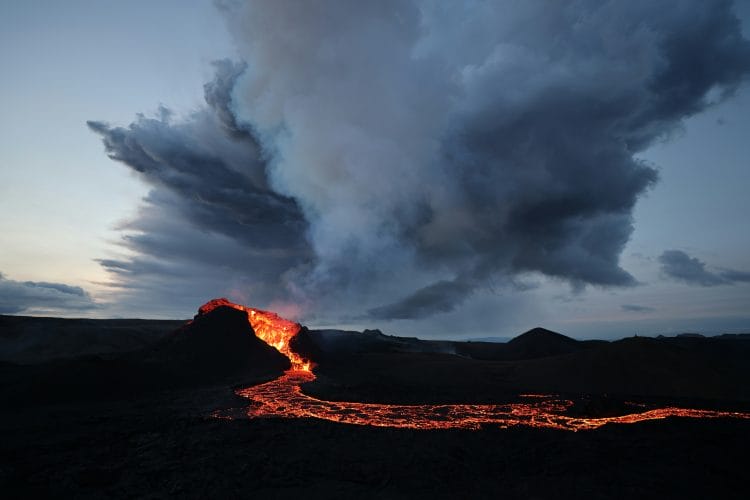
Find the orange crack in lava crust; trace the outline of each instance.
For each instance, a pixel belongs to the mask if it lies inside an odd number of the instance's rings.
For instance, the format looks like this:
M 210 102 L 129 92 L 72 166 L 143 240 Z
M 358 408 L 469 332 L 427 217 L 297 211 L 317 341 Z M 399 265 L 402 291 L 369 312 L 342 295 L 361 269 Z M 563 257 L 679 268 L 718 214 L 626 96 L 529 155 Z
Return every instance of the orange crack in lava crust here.
M 327 401 L 314 398 L 303 393 L 300 385 L 315 380 L 313 365 L 291 349 L 290 341 L 301 329 L 300 325 L 280 317 L 274 313 L 231 303 L 225 299 L 214 299 L 199 309 L 202 315 L 220 306 L 228 306 L 247 312 L 249 321 L 257 336 L 289 358 L 293 367 L 276 380 L 239 390 L 236 394 L 249 399 L 252 403 L 247 413 L 248 417 L 316 418 L 350 424 L 419 429 L 447 429 L 451 428 L 478 429 L 487 425 L 500 427 L 523 426 L 577 431 L 595 429 L 609 423 L 633 423 L 670 417 L 711 418 L 750 418 L 750 413 L 705 410 L 670 407 L 611 417 L 589 418 L 564 415 L 574 402 L 553 395 L 525 394 L 519 397 L 528 401 L 500 404 L 442 404 L 406 405 Z

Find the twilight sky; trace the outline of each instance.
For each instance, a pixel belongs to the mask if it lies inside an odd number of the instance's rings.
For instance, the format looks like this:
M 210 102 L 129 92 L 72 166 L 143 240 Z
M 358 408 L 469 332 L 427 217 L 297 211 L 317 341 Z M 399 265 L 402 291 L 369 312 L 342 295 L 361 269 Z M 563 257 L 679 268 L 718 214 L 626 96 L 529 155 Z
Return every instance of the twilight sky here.
M 208 299 L 220 296 L 293 316 L 307 325 L 370 328 L 427 338 L 512 336 L 538 324 L 579 338 L 665 333 L 750 331 L 750 140 L 750 1 L 601 2 L 486 1 L 446 2 L 399 0 L 365 3 L 343 1 L 143 1 L 121 2 L 31 0 L 0 5 L 0 105 L 0 313 L 72 316 L 186 318 Z

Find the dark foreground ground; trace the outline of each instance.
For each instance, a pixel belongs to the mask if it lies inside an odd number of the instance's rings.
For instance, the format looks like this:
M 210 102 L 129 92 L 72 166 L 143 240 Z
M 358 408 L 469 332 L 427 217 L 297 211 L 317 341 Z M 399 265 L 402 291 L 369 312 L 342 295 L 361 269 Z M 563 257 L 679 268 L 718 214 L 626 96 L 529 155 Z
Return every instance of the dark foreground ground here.
M 248 401 L 234 395 L 234 390 L 279 376 L 290 364 L 284 356 L 255 337 L 244 312 L 221 307 L 174 332 L 167 323 L 102 323 L 107 327 L 122 327 L 141 340 L 153 330 L 157 340 L 140 350 L 114 351 L 107 342 L 103 354 L 51 359 L 35 364 L 0 362 L 0 498 L 161 498 L 169 496 L 196 498 L 747 498 L 750 440 L 750 420 L 718 419 L 669 419 L 626 425 L 608 425 L 593 431 L 572 432 L 529 428 L 424 431 L 353 426 L 309 419 L 242 419 Z M 601 416 L 622 412 L 626 401 L 750 411 L 750 340 L 744 337 L 712 340 L 678 339 L 632 339 L 610 343 L 583 343 L 546 331 L 532 331 L 505 345 L 429 343 L 371 333 L 313 332 L 300 336 L 300 345 L 316 356 L 318 379 L 303 390 L 327 399 L 415 404 L 425 402 L 487 402 L 508 400 L 525 391 L 553 391 L 584 403 L 573 408 L 583 416 Z M 0 333 L 9 353 L 40 353 L 26 341 L 38 323 L 6 317 Z M 88 324 L 74 337 L 108 338 Z M 212 417 L 215 411 L 240 418 L 229 420 Z
M 225 420 L 208 417 L 212 407 L 244 403 L 227 395 L 226 389 L 203 389 L 138 401 L 4 410 L 0 422 L 0 483 L 3 498 L 76 497 L 301 498 L 746 498 L 750 421 L 670 419 L 632 425 L 606 426 L 598 430 L 577 433 L 524 428 L 472 431 L 419 431 L 351 426 L 305 419 Z

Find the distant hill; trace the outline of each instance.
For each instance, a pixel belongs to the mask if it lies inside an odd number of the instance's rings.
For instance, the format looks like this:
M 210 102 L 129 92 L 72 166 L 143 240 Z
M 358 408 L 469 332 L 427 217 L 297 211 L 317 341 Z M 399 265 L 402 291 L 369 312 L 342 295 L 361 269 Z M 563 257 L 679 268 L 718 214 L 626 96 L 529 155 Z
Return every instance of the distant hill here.
M 736 334 L 721 334 L 714 337 L 714 338 L 723 339 L 739 339 L 750 340 L 750 333 L 740 333 Z
M 469 342 L 476 342 L 499 343 L 506 343 L 512 339 L 512 337 L 490 336 L 486 337 L 476 337 L 464 339 L 464 341 Z
M 431 353 L 454 354 L 475 359 L 490 360 L 520 360 L 559 355 L 589 348 L 607 342 L 603 341 L 579 341 L 558 333 L 542 328 L 535 328 L 505 342 L 475 340 L 467 341 L 453 341 L 423 340 L 412 337 L 387 336 L 378 330 L 366 330 L 362 332 L 337 330 L 309 330 L 305 332 L 323 357 L 334 357 L 365 352 L 374 353 Z
M 356 353 L 369 352 L 387 353 L 404 352 L 439 353 L 456 354 L 455 345 L 461 342 L 432 340 L 422 340 L 415 337 L 404 337 L 385 335 L 379 330 L 350 331 L 330 329 L 312 330 L 304 329 L 303 335 L 308 336 L 310 340 L 316 347 L 319 354 L 324 357 L 339 356 Z
M 85 355 L 98 355 L 140 350 L 152 345 L 186 323 L 186 320 L 101 319 L 72 319 L 60 318 L 0 315 L 0 361 L 28 364 L 39 363 Z
M 559 333 L 540 327 L 535 327 L 511 339 L 510 344 L 520 344 L 518 345 L 542 342 L 546 343 L 551 342 L 569 344 L 578 342 L 575 339 Z
M 146 348 L 131 352 L 81 356 L 31 365 L 0 363 L 0 376 L 3 380 L 2 399 L 15 404 L 36 404 L 40 402 L 85 400 L 122 399 L 171 389 L 206 386 L 219 383 L 246 383 L 255 380 L 279 376 L 290 366 L 289 360 L 275 349 L 256 337 L 247 319 L 246 313 L 229 307 L 220 307 L 204 315 L 197 315 L 191 323 L 180 322 L 181 328 L 174 330 Z
M 629 397 L 698 399 L 702 401 L 750 401 L 750 339 L 735 336 L 720 338 L 662 338 L 634 337 L 612 342 L 600 341 L 578 341 L 544 329 L 534 329 L 506 344 L 475 342 L 453 343 L 458 356 L 450 356 L 432 351 L 362 352 L 333 357 L 319 367 L 322 376 L 304 388 L 305 392 L 323 398 L 377 402 L 396 402 L 405 404 L 458 402 L 481 403 L 496 401 L 504 395 L 523 393 L 593 394 Z
M 600 393 L 703 398 L 707 399 L 750 400 L 750 341 L 746 339 L 683 338 L 665 338 L 631 337 L 565 355 L 524 361 L 518 365 L 515 374 L 519 383 L 530 390 L 539 391 Z
M 542 328 L 538 327 L 530 330 L 514 338 L 508 342 L 508 351 L 511 356 L 516 359 L 528 359 L 552 356 L 574 352 L 582 348 L 581 343 L 567 336 Z
M 476 359 L 500 361 L 513 361 L 548 357 L 571 353 L 592 348 L 608 342 L 596 340 L 590 341 L 579 341 L 556 332 L 539 327 L 530 330 L 510 340 L 506 343 L 480 342 L 455 342 L 456 353 Z

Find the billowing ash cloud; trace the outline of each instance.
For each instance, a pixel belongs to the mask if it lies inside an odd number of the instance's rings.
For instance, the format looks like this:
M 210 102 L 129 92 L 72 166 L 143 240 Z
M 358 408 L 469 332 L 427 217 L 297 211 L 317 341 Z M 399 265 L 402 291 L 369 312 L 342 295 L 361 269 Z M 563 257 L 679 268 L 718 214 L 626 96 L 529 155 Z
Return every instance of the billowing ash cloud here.
M 415 319 L 429 316 L 438 312 L 447 312 L 452 310 L 462 303 L 471 289 L 468 285 L 451 281 L 441 281 L 422 288 L 404 300 L 393 304 L 370 309 L 369 316 L 376 319 Z
M 682 251 L 678 250 L 667 250 L 660 255 L 658 259 L 660 263 L 663 274 L 670 278 L 681 281 L 690 285 L 705 286 L 705 287 L 746 282 L 750 282 L 750 272 L 727 269 L 720 270 L 716 272 L 712 272 L 706 269 L 706 264 L 697 258 L 693 257 Z
M 656 170 L 635 157 L 652 143 L 668 136 L 684 119 L 731 94 L 750 71 L 750 44 L 743 39 L 730 2 L 682 1 L 668 7 L 646 0 L 623 2 L 425 2 L 405 0 L 374 2 L 220 2 L 243 63 L 217 62 L 215 80 L 204 87 L 208 107 L 182 120 L 140 117 L 126 129 L 92 121 L 91 128 L 103 136 L 109 156 L 129 165 L 154 187 L 141 214 L 125 225 L 130 235 L 125 243 L 137 257 L 103 262 L 125 286 L 135 285 L 138 272 L 158 276 L 190 271 L 198 261 L 209 277 L 213 268 L 223 278 L 239 272 L 264 300 L 292 296 L 334 316 L 354 307 L 376 318 L 418 318 L 453 309 L 480 288 L 510 284 L 518 274 L 539 273 L 581 286 L 630 286 L 637 280 L 619 265 L 619 256 L 632 231 L 632 210 L 639 196 L 658 180 Z
M 0 314 L 14 314 L 26 312 L 37 313 L 55 313 L 77 311 L 89 311 L 98 307 L 87 292 L 79 287 L 60 283 L 46 282 L 16 281 L 8 279 L 0 272 Z
M 125 234 L 122 243 L 132 257 L 99 261 L 113 276 L 115 286 L 119 288 L 118 299 L 126 298 L 134 312 L 148 311 L 154 303 L 169 303 L 184 314 L 213 295 L 230 294 L 237 300 L 247 300 L 250 293 L 255 300 L 266 302 L 278 297 L 277 289 L 283 289 L 283 274 L 294 267 L 306 264 L 312 257 L 305 236 L 307 223 L 296 201 L 269 188 L 262 151 L 251 133 L 238 128 L 229 109 L 229 90 L 243 66 L 221 61 L 216 63 L 216 78 L 204 87 L 208 107 L 179 120 L 174 119 L 170 111 L 162 108 L 158 117 L 149 119 L 141 115 L 126 129 L 95 121 L 87 122 L 90 128 L 101 135 L 108 155 L 130 167 L 153 187 L 136 216 L 119 226 Z

